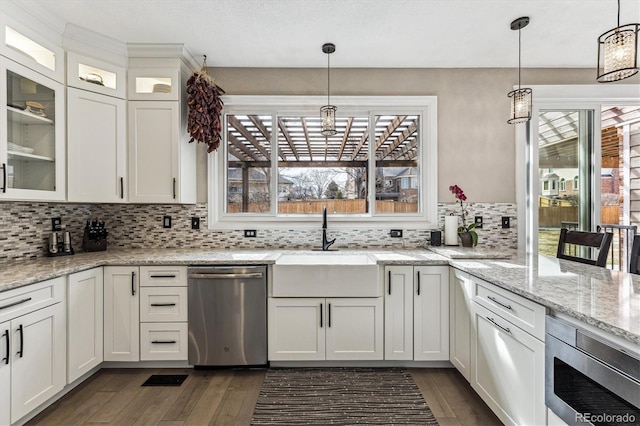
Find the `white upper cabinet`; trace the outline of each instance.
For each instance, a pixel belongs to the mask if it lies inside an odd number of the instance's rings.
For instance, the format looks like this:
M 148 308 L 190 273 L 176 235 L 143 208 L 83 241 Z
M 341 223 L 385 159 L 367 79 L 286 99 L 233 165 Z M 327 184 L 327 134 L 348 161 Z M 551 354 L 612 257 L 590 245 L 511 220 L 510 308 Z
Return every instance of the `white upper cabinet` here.
M 67 86 L 81 89 L 122 99 L 126 99 L 126 71 L 124 67 L 117 66 L 97 59 L 77 54 L 73 52 L 67 52 Z
M 60 83 L 64 82 L 64 55 L 61 43 L 61 35 L 47 29 L 47 25 L 38 22 L 31 15 L 26 17 L 27 13 L 9 2 L 3 2 L 3 11 L 0 15 L 0 54 Z M 20 20 L 16 19 L 13 15 L 20 16 Z M 10 11 L 12 16 L 6 15 Z
M 126 124 L 126 100 L 73 88 L 67 88 L 68 128 L 68 201 L 77 202 L 127 202 L 127 155 Z
M 190 138 L 186 128 L 187 108 L 184 94 L 186 81 L 191 73 L 192 63 L 187 64 L 184 48 L 180 45 L 153 46 L 147 45 L 128 45 L 130 54 L 128 74 L 129 182 L 129 201 L 135 203 L 196 203 L 196 143 L 189 143 Z
M 65 199 L 65 102 L 63 85 L 9 59 L 2 59 L 0 66 L 0 152 L 0 199 L 57 201 Z
M 131 68 L 128 74 L 128 99 L 133 100 L 171 100 L 178 101 L 182 97 L 181 90 L 181 74 L 179 68 Z

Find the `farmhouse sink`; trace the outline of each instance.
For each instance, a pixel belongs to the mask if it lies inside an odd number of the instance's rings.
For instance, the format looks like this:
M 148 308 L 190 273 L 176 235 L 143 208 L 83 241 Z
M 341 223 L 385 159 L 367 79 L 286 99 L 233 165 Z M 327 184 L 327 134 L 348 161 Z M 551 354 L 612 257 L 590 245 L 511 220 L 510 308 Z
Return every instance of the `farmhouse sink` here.
M 317 253 L 312 254 L 283 254 L 275 261 L 276 265 L 324 265 L 328 266 L 337 265 L 376 265 L 375 261 L 365 254 Z
M 374 260 L 365 254 L 333 253 L 307 253 L 283 254 L 276 260 L 273 269 L 272 292 L 274 297 L 382 297 L 382 290 L 379 284 L 380 269 Z

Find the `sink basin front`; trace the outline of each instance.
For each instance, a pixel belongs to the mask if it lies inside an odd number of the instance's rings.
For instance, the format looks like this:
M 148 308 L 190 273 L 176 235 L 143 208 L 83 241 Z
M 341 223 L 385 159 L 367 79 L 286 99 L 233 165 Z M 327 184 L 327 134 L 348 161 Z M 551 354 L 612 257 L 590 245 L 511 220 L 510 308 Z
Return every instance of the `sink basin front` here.
M 285 254 L 280 256 L 273 266 L 273 284 L 272 289 L 273 297 L 382 297 L 382 290 L 379 281 L 380 269 L 374 260 L 365 254 L 333 253 L 314 253 L 312 254 Z
M 301 254 L 285 254 L 280 256 L 276 261 L 276 265 L 325 265 L 329 266 L 334 265 L 376 265 L 375 261 L 365 254 L 360 254 L 316 253 L 311 255 Z

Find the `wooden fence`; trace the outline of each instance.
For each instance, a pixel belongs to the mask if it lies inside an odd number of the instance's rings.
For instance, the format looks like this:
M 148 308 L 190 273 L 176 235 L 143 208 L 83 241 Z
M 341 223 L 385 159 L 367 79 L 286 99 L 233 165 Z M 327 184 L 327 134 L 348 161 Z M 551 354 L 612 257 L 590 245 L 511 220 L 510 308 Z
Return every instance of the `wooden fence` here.
M 578 207 L 576 206 L 564 207 L 554 206 L 552 207 L 539 207 L 539 226 L 542 227 L 558 228 L 561 226 L 561 222 L 578 222 Z M 619 222 L 620 206 L 601 206 L 601 224 L 618 224 Z
M 362 199 L 338 200 L 329 199 L 331 200 L 318 200 L 296 201 L 278 202 L 278 214 L 320 214 L 325 205 L 329 213 L 359 214 L 366 213 L 366 200 Z M 406 203 L 384 200 L 376 200 L 376 212 L 381 213 L 415 213 L 419 210 L 417 203 Z M 269 203 L 249 203 L 249 213 L 265 213 L 269 211 Z M 241 204 L 237 203 L 230 203 L 228 206 L 228 213 L 237 213 L 241 212 Z

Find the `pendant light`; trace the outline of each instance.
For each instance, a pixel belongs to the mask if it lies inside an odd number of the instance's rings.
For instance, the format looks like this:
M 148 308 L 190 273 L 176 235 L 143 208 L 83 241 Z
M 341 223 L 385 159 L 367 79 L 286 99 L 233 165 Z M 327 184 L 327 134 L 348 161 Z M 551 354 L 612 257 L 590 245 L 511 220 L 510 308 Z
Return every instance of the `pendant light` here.
M 602 83 L 618 81 L 632 76 L 639 72 L 638 63 L 638 37 L 640 29 L 640 24 L 634 24 L 620 25 L 620 0 L 618 1 L 617 27 L 610 30 L 602 34 L 598 39 L 598 48 L 597 81 Z
M 531 110 L 532 90 L 529 88 L 521 88 L 521 29 L 527 26 L 530 21 L 529 17 L 521 17 L 511 22 L 510 26 L 511 30 L 518 30 L 518 89 L 512 91 L 508 93 L 508 97 L 511 99 L 510 106 L 510 118 L 506 121 L 510 124 L 514 124 L 526 122 L 531 119 Z
M 322 47 L 323 53 L 327 54 L 328 67 L 327 68 L 327 100 L 328 98 L 327 105 L 320 108 L 320 112 L 322 123 L 322 127 L 321 134 L 326 137 L 337 134 L 335 118 L 336 118 L 336 107 L 330 103 L 330 54 L 335 53 L 335 45 L 332 43 L 325 43 Z

